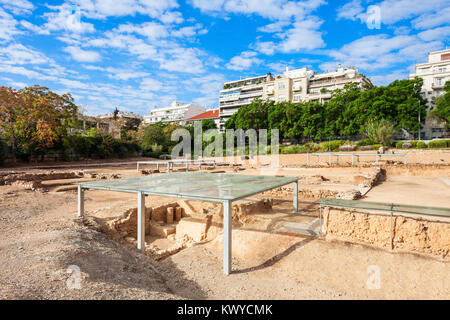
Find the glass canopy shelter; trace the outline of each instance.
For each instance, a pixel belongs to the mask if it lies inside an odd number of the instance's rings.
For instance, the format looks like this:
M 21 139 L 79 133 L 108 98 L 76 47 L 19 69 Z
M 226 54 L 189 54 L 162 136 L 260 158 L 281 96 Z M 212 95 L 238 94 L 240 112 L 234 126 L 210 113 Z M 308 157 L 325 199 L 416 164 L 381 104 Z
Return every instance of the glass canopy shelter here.
M 247 197 L 292 183 L 294 184 L 293 201 L 294 212 L 298 212 L 298 179 L 294 177 L 261 176 L 226 174 L 181 172 L 157 174 L 149 176 L 142 176 L 111 180 L 102 180 L 78 183 L 78 216 L 82 216 L 84 212 L 84 190 L 91 189 L 136 193 L 138 197 L 137 246 L 139 251 L 145 250 L 145 195 L 155 195 L 223 203 L 224 221 L 223 220 L 224 232 L 223 268 L 226 275 L 231 273 L 231 229 L 232 201 Z

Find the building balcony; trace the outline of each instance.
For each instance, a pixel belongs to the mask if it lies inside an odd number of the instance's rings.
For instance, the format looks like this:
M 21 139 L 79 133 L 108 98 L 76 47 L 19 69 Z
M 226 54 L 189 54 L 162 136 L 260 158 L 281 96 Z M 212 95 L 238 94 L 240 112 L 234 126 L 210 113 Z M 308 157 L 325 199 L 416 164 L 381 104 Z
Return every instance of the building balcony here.
M 239 100 L 238 101 L 230 102 L 221 103 L 220 106 L 221 110 L 224 107 L 232 107 L 236 106 L 247 105 L 251 103 L 251 101 L 247 101 Z
M 433 89 L 441 89 L 443 88 L 445 83 L 443 82 L 439 83 L 433 83 L 432 86 Z
M 309 86 L 313 88 L 317 87 L 333 85 L 338 84 L 340 84 L 352 82 L 357 82 L 355 81 L 356 79 L 359 83 L 361 78 L 360 77 L 357 77 L 353 78 L 340 78 L 329 80 L 311 81 L 309 84 Z
M 261 97 L 263 93 L 263 91 L 252 91 L 250 92 L 242 92 L 240 96 L 240 98 L 259 97 L 257 96 Z

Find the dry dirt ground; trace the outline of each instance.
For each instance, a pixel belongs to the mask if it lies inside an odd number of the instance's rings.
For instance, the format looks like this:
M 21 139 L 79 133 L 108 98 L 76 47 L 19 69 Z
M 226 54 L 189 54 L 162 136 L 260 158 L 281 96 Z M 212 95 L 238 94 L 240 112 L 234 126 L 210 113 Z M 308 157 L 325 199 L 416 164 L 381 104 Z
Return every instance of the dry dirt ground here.
M 86 223 L 76 218 L 76 193 L 72 190 L 57 193 L 51 188 L 59 185 L 58 181 L 46 181 L 49 192 L 27 190 L 18 185 L 0 186 L 0 299 L 330 299 L 450 299 L 450 267 L 448 257 L 435 257 L 402 252 L 395 252 L 339 241 L 331 241 L 283 229 L 287 224 L 312 222 L 317 216 L 317 207 L 311 198 L 300 197 L 301 217 L 292 213 L 291 195 L 279 195 L 274 199 L 273 212 L 255 215 L 258 219 L 233 231 L 233 273 L 226 277 L 222 272 L 222 243 L 221 236 L 198 243 L 162 260 L 156 261 L 148 256 L 137 253 L 133 246 L 102 232 L 98 225 Z M 437 167 L 422 174 L 420 167 L 386 167 L 387 178 L 371 188 L 362 200 L 418 204 L 431 204 L 450 208 L 450 168 Z M 366 168 L 293 168 L 285 168 L 280 174 L 303 176 L 303 187 L 317 187 L 316 176 L 326 176 L 323 188 L 350 190 L 356 187 L 352 175 L 368 173 Z M 125 210 L 136 206 L 135 195 L 102 191 L 86 191 L 86 213 L 99 221 L 108 221 L 122 214 Z M 106 174 L 118 174 L 123 177 L 137 174 L 132 164 L 87 169 Z M 74 274 L 72 266 L 77 266 L 81 273 L 80 288 L 69 289 Z M 155 205 L 169 202 L 173 199 L 152 196 L 146 198 L 146 205 Z M 153 242 L 163 247 L 166 240 L 147 237 L 147 242 Z M 373 285 L 374 269 L 380 277 L 378 287 Z M 258 168 L 238 171 L 242 174 L 258 173 Z M 15 171 L 36 172 L 40 170 L 19 168 Z M 433 162 L 424 158 L 423 163 Z M 442 156 L 433 154 L 433 159 Z M 424 155 L 416 155 L 417 160 Z

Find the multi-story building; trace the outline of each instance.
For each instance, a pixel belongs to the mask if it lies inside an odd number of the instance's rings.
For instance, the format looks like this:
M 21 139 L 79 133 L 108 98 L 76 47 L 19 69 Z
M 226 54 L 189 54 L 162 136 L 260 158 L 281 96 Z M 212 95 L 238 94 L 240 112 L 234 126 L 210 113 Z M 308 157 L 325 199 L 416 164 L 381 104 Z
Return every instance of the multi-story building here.
M 243 79 L 235 81 L 225 82 L 223 90 L 220 91 L 219 98 L 219 115 L 220 113 L 219 129 L 223 131 L 225 122 L 237 111 L 239 107 L 250 104 L 255 98 L 261 99 L 263 95 L 263 84 L 264 82 L 273 80 L 272 74 L 268 73 L 266 75 Z
M 220 129 L 223 130 L 224 124 L 239 107 L 245 105 L 250 104 L 252 100 L 258 98 L 264 100 L 271 100 L 277 102 L 292 102 L 297 103 L 302 102 L 315 101 L 323 103 L 331 98 L 331 92 L 336 89 L 343 88 L 346 83 L 355 82 L 361 85 L 371 83 L 364 75 L 359 73 L 354 67 L 344 68 L 340 65 L 337 70 L 332 72 L 316 73 L 312 70 L 305 68 L 290 70 L 287 67 L 284 74 L 273 76 L 269 73 L 263 76 L 228 82 L 224 84 L 224 89 L 220 91 L 219 99 L 220 117 Z
M 424 63 L 416 64 L 415 73 L 410 74 L 409 78 L 412 79 L 416 77 L 419 77 L 423 79 L 423 84 L 421 92 L 424 98 L 428 100 L 427 109 L 430 110 L 435 106 L 435 100 L 444 93 L 443 89 L 446 81 L 450 81 L 450 49 L 445 50 L 428 53 L 428 62 Z M 432 118 L 427 116 L 423 130 L 424 132 L 424 136 L 428 138 L 433 138 L 442 137 L 445 132 L 445 127 Z
M 163 108 L 151 110 L 147 116 L 144 116 L 144 122 L 148 124 L 152 124 L 160 122 L 178 122 L 181 124 L 185 122 L 185 120 L 190 118 L 198 114 L 202 113 L 206 111 L 203 107 L 189 103 L 187 104 L 176 101 L 173 101 L 170 107 Z

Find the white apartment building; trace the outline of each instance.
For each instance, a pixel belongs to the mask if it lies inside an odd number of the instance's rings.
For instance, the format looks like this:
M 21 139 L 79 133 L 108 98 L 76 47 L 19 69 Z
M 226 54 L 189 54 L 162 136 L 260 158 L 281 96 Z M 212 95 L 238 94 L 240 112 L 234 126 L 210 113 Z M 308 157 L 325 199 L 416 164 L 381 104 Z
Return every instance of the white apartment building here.
M 179 122 L 181 125 L 187 119 L 206 111 L 203 107 L 189 103 L 187 104 L 176 101 L 173 101 L 170 107 L 162 108 L 151 110 L 147 116 L 144 116 L 144 122 L 148 124 L 152 124 L 160 122 Z
M 250 104 L 254 98 L 262 98 L 263 94 L 263 83 L 267 81 L 273 81 L 273 76 L 269 73 L 265 75 L 227 82 L 224 85 L 224 89 L 219 92 L 219 115 L 220 119 L 219 124 L 219 129 L 223 131 L 225 122 L 237 111 L 239 107 Z
M 432 109 L 435 105 L 435 101 L 440 95 L 444 94 L 444 89 L 445 82 L 450 80 L 450 49 L 439 51 L 428 53 L 428 62 L 424 63 L 416 64 L 415 73 L 409 75 L 410 80 L 416 77 L 419 77 L 423 79 L 422 94 L 424 98 L 428 100 L 428 110 Z M 423 130 L 426 138 L 434 138 L 441 137 L 444 135 L 445 127 L 427 116 Z
M 361 85 L 371 82 L 362 74 L 358 73 L 357 69 L 353 67 L 345 68 L 339 66 L 337 70 L 332 72 L 316 73 L 312 70 L 305 68 L 290 70 L 287 68 L 283 74 L 273 77 L 269 72 L 267 75 L 228 82 L 224 84 L 224 89 L 220 91 L 219 99 L 220 117 L 220 129 L 224 130 L 224 124 L 239 107 L 245 105 L 250 104 L 252 100 L 258 98 L 262 100 L 271 100 L 277 102 L 301 102 L 316 101 L 322 103 L 330 99 L 332 90 L 343 88 L 346 83 L 355 82 Z

